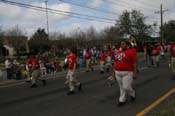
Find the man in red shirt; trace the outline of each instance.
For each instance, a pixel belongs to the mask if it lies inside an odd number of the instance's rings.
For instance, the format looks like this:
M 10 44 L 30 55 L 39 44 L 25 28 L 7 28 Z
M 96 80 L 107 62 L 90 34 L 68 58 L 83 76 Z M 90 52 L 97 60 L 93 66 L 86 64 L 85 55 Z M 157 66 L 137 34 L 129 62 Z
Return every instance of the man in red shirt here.
M 171 64 L 171 69 L 173 74 L 173 78 L 171 79 L 175 80 L 175 42 L 172 42 L 174 43 L 170 46 L 170 50 Z
M 135 50 L 131 49 L 127 49 L 127 43 L 126 41 L 122 41 L 120 44 L 120 50 L 115 55 L 115 65 L 114 67 L 115 71 L 115 75 L 120 88 L 120 96 L 118 106 L 120 106 L 124 105 L 126 100 L 127 94 L 131 97 L 131 101 L 134 102 L 136 98 L 136 96 L 135 92 L 132 87 L 133 79 L 135 79 L 136 78 L 137 68 L 136 64 L 137 60 L 137 55 L 135 54 Z
M 89 72 L 91 68 L 92 71 L 93 70 L 93 66 L 92 68 L 91 63 L 92 52 L 88 49 L 87 49 L 85 57 L 86 65 L 86 72 Z
M 32 61 L 32 84 L 31 88 L 36 88 L 37 86 L 37 84 L 36 84 L 38 80 L 40 77 L 40 66 L 38 56 L 37 54 Z M 43 84 L 45 87 L 46 83 L 46 80 L 42 79 Z
M 75 74 L 77 63 L 77 56 L 73 53 L 72 49 L 68 48 L 67 50 L 68 56 L 67 57 L 68 69 L 68 73 L 66 79 L 67 77 L 68 87 L 69 85 L 69 90 L 67 94 L 68 95 L 74 94 L 75 90 L 76 85 L 77 86 L 79 91 L 81 91 L 82 86 L 80 82 L 78 81 L 77 80 L 75 76 Z
M 106 59 L 106 55 L 102 49 L 100 56 L 100 66 L 101 74 L 105 73 L 104 72 L 105 63 Z

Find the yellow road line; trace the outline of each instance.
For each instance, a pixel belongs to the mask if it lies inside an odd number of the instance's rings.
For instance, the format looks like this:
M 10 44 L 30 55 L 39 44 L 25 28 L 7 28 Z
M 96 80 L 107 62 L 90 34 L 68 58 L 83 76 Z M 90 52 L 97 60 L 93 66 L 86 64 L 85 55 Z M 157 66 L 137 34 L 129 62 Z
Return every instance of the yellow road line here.
M 143 116 L 147 113 L 158 105 L 167 98 L 174 93 L 175 93 L 175 88 L 173 89 L 158 99 L 146 108 L 142 111 L 135 116 Z

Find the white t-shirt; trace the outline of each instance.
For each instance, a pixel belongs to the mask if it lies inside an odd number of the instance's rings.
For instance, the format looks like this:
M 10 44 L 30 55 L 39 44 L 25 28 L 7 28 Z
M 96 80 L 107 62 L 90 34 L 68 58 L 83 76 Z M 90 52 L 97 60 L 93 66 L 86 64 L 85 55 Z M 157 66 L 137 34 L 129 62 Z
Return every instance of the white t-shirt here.
M 12 65 L 10 61 L 8 60 L 6 60 L 5 63 L 5 68 L 8 69 L 12 67 Z

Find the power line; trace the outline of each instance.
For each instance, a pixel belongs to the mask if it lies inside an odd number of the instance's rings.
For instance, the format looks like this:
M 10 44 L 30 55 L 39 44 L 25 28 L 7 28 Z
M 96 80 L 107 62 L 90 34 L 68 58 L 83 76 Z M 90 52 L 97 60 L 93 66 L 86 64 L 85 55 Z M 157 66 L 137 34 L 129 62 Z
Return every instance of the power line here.
M 67 3 L 81 7 L 93 10 L 105 13 L 119 16 L 121 14 L 119 14 L 105 10 L 106 9 L 100 9 L 88 6 L 74 2 L 62 0 L 57 0 L 59 1 Z
M 121 5 L 122 6 L 129 7 L 127 8 L 133 8 L 131 9 L 135 8 L 131 6 L 133 6 L 133 4 L 131 4 L 125 1 L 116 1 L 118 2 L 111 1 L 107 0 L 109 1 L 105 0 L 100 0 L 107 3 L 113 4 L 117 6 Z M 137 8 L 144 9 L 146 9 L 150 11 L 153 11 L 153 9 L 151 9 L 144 7 L 146 8 L 138 6 L 137 7 Z
M 114 21 L 115 23 L 116 20 L 108 18 L 99 17 L 90 15 L 83 14 L 72 12 L 58 10 L 49 8 L 47 8 L 48 12 L 53 12 L 62 13 L 63 14 L 64 12 L 64 15 L 68 15 L 74 17 L 79 17 L 77 18 L 84 17 L 82 18 L 91 20 L 94 19 L 92 20 L 97 19 L 103 21 L 109 21 L 107 22 L 111 21 L 109 22 L 113 21 L 112 22 Z M 40 6 L 36 6 L 27 4 L 23 4 L 23 3 L 16 2 L 5 0 L 0 0 L 0 2 L 6 3 L 19 6 L 23 6 L 38 9 L 44 9 L 45 11 L 45 8 Z
M 153 8 L 157 7 L 155 8 L 160 8 L 157 6 L 155 6 L 146 2 L 140 1 L 138 0 L 134 0 L 136 1 L 143 4 Z

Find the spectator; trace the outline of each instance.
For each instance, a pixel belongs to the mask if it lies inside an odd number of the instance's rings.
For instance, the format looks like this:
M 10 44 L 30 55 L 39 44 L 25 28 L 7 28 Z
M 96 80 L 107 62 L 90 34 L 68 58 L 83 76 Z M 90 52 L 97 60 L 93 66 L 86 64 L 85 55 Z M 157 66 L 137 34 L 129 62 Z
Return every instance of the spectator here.
M 5 66 L 7 74 L 7 79 L 12 79 L 12 61 L 10 57 L 8 57 L 5 62 Z
M 153 65 L 152 54 L 152 50 L 151 46 L 147 46 L 146 49 L 147 47 L 146 51 L 147 55 L 147 62 L 148 66 L 149 66 Z

